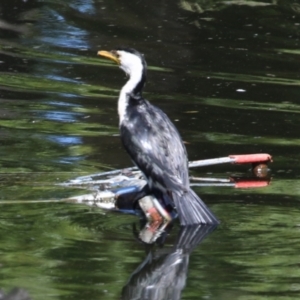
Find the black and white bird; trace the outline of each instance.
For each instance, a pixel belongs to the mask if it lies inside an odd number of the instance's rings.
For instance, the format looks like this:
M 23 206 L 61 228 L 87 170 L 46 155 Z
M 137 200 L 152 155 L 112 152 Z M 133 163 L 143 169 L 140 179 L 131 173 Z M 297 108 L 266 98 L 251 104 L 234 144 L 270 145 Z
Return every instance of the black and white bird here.
M 147 180 L 150 191 L 161 201 L 166 205 L 169 202 L 177 211 L 181 225 L 204 224 L 218 224 L 219 221 L 204 203 L 189 186 L 188 160 L 185 147 L 177 130 L 166 114 L 143 98 L 142 91 L 146 81 L 147 66 L 143 55 L 131 48 L 120 48 L 110 51 L 99 51 L 98 55 L 105 57 L 112 60 L 117 63 L 120 67 L 130 78 L 120 91 L 118 102 L 119 125 L 122 143 L 133 161 L 142 172 Z

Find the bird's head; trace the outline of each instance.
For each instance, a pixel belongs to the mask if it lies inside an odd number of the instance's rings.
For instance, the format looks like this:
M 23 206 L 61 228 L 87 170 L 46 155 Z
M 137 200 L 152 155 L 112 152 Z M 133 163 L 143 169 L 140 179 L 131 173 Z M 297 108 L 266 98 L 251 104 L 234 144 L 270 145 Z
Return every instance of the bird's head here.
M 99 51 L 98 54 L 99 55 L 109 59 L 117 63 L 120 67 L 130 78 L 126 85 L 124 86 L 122 90 L 125 94 L 129 94 L 133 97 L 138 96 L 139 100 L 143 88 L 146 81 L 146 75 L 147 67 L 146 62 L 143 55 L 134 49 L 130 48 L 126 48 L 122 47 L 115 50 L 109 51 Z
M 121 47 L 123 48 L 117 48 L 116 50 L 108 51 L 99 51 L 97 54 L 104 57 L 109 59 L 117 63 L 124 72 L 131 77 L 135 74 L 144 74 L 145 76 L 146 70 L 146 63 L 144 58 L 142 54 L 135 50 L 136 49 Z

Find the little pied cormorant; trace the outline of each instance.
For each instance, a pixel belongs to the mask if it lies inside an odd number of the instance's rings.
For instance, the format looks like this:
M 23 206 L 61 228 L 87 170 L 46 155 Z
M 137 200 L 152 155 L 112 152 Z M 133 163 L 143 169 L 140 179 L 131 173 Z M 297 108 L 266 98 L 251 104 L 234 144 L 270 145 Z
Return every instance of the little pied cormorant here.
M 146 79 L 147 66 L 143 55 L 131 48 L 120 48 L 110 51 L 99 51 L 98 55 L 105 57 L 112 60 L 117 63 L 120 67 L 130 78 L 120 91 L 118 103 L 119 124 L 122 143 L 133 161 L 145 176 L 151 192 L 165 204 L 169 201 L 177 210 L 181 225 L 204 224 L 218 224 L 219 222 L 212 212 L 208 208 L 204 203 L 189 186 L 188 160 L 186 150 L 178 132 L 174 125 L 163 111 L 152 105 L 142 97 L 142 92 Z

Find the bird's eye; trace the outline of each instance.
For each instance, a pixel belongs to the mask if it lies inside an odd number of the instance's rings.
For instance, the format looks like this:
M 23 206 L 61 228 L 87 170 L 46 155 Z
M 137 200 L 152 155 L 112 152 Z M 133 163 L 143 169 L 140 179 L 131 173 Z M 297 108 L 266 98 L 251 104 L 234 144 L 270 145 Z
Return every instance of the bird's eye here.
M 119 58 L 120 56 L 121 55 L 117 52 L 119 51 L 113 50 L 111 52 L 115 57 Z

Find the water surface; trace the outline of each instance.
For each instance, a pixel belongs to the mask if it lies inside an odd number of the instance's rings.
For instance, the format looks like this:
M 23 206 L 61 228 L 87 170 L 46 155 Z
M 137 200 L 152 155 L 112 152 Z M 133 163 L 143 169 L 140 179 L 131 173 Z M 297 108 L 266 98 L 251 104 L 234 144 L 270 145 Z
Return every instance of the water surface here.
M 299 298 L 299 188 L 299 67 L 299 46 L 300 8 L 298 3 L 291 1 L 163 1 L 159 3 L 138 1 L 110 1 L 2 0 L 0 6 L 0 203 L 0 254 L 0 287 L 7 291 L 16 286 L 26 288 L 33 299 L 119 299 L 131 275 L 144 260 L 151 249 L 154 256 L 161 251 L 160 246 L 148 247 L 138 242 L 134 234 L 140 227 L 139 219 L 134 216 L 116 214 L 85 206 L 46 200 L 59 200 L 85 191 L 55 185 L 66 180 L 82 175 L 131 166 L 131 162 L 121 146 L 118 134 L 118 118 L 116 109 L 118 93 L 127 78 L 118 68 L 96 56 L 98 49 L 109 50 L 120 45 L 132 46 L 145 54 L 149 67 L 145 97 L 163 109 L 176 124 L 186 144 L 190 160 L 226 156 L 230 154 L 257 153 L 270 153 L 275 160 L 271 165 L 272 179 L 269 187 L 257 189 L 242 189 L 207 187 L 195 189 L 221 221 L 221 225 L 201 242 L 190 255 L 186 286 L 182 291 L 182 299 L 295 299 Z M 222 165 L 193 170 L 193 175 L 226 178 L 232 175 L 250 177 L 249 166 Z M 173 249 L 179 234 L 178 224 L 169 232 L 163 249 Z

